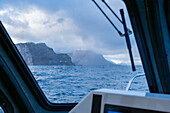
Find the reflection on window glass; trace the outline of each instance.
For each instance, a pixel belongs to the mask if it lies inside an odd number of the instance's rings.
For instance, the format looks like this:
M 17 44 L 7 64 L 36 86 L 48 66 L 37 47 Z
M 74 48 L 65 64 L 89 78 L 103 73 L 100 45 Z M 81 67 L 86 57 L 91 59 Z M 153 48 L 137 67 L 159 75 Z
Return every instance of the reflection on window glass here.
M 119 35 L 97 8 L 92 1 L 82 0 L 52 1 L 42 1 L 41 0 L 28 2 L 22 1 L 13 3 L 9 2 L 2 3 L 2 7 L 0 10 L 0 17 L 3 23 L 24 59 L 47 97 L 51 102 L 60 103 L 69 103 L 78 102 L 91 91 L 102 88 L 117 89 L 124 90 L 128 82 L 133 75 L 139 73 L 143 73 L 143 69 L 135 42 L 134 35 L 130 35 L 130 39 L 132 44 L 132 49 L 137 71 L 133 73 L 130 63 L 129 56 L 124 37 L 120 37 Z M 128 28 L 132 30 L 125 5 L 121 0 L 108 1 L 108 3 L 113 9 L 117 15 L 121 18 L 119 9 L 123 8 L 125 12 L 125 16 Z M 101 1 L 98 2 L 104 10 L 110 17 L 119 30 L 123 33 L 123 26 L 107 9 Z M 137 82 L 134 82 L 135 86 L 130 88 L 133 90 L 147 90 L 147 86 L 143 87 L 146 79 L 141 77 Z
M 123 112 L 112 111 L 108 111 L 108 113 L 121 113 Z
M 0 105 L 0 113 L 4 113 L 3 109 L 2 109 Z

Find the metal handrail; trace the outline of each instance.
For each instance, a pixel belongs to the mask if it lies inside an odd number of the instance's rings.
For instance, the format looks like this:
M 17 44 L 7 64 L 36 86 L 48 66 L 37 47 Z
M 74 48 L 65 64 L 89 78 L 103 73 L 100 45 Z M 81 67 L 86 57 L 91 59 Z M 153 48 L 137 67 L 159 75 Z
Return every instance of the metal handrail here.
M 139 74 L 135 74 L 129 81 L 126 88 L 126 91 L 128 91 L 132 83 L 135 78 L 140 77 L 145 75 L 145 73 L 141 73 Z

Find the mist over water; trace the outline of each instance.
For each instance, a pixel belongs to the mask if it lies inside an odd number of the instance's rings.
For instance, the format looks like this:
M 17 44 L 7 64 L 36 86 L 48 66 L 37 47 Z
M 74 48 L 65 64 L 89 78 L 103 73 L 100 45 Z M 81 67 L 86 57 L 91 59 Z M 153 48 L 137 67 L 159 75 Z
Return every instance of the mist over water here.
M 120 65 L 116 66 L 29 66 L 35 78 L 42 89 L 46 96 L 51 102 L 58 103 L 76 103 L 78 102 L 87 95 L 90 91 L 103 88 L 125 90 L 129 80 L 130 80 L 132 76 L 138 73 L 143 73 L 143 69 L 141 66 L 137 66 L 137 70 L 136 72 L 132 72 L 130 66 L 123 66 Z M 147 91 L 148 91 L 148 87 L 144 76 L 139 78 L 135 79 L 131 86 L 130 90 Z

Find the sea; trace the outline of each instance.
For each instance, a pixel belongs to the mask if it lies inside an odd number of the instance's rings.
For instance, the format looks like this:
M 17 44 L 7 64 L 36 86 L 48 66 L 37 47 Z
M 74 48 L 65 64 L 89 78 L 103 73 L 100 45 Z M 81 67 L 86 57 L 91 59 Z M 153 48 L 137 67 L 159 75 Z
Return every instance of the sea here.
M 137 71 L 133 72 L 131 68 L 131 66 L 123 65 L 114 65 L 112 66 L 29 66 L 29 67 L 31 71 L 38 83 L 40 87 L 46 96 L 49 101 L 53 103 L 77 103 L 79 102 L 91 91 L 103 88 L 121 90 L 125 90 L 128 83 L 131 78 L 136 74 L 144 73 L 143 67 L 139 65 L 135 67 Z M 148 87 L 145 76 L 142 76 L 137 78 L 133 81 L 129 90 L 142 91 L 148 91 Z
M 115 65 L 113 66 L 29 66 L 29 67 L 38 83 L 41 88 L 46 96 L 51 102 L 56 103 L 78 103 L 83 98 L 91 91 L 103 88 L 113 89 L 120 90 L 125 90 L 126 87 L 129 81 L 135 74 L 140 73 L 144 73 L 142 66 L 136 66 L 137 70 L 138 71 L 134 72 L 131 70 L 131 66 Z M 132 84 L 130 90 L 147 91 L 148 89 L 145 76 L 137 78 L 136 78 Z

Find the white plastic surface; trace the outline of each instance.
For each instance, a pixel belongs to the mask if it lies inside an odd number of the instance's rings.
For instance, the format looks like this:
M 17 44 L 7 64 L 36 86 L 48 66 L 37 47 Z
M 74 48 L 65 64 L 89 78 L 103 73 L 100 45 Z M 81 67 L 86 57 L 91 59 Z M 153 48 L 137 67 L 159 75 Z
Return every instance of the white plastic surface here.
M 150 110 L 166 112 L 170 112 L 170 106 L 169 108 L 170 102 L 170 95 L 159 94 L 142 92 L 132 91 L 117 90 L 107 89 L 101 89 L 92 92 L 81 101 L 76 107 L 72 109 L 69 113 L 91 113 L 92 99 L 93 101 L 93 94 L 102 95 L 101 109 L 101 113 L 103 113 L 105 104 L 121 106 L 133 108 L 143 109 Z

